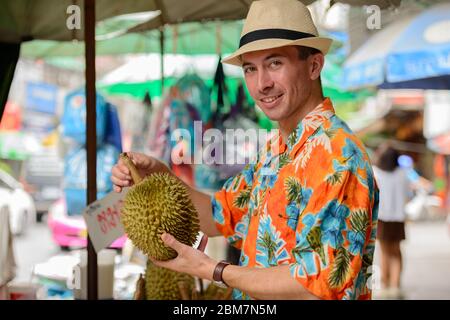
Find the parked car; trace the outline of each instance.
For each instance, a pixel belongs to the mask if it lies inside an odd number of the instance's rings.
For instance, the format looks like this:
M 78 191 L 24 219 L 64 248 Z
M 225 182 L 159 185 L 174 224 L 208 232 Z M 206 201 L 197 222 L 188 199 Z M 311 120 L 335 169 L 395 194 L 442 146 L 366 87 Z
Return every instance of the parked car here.
M 36 221 L 36 210 L 34 201 L 30 194 L 24 190 L 22 184 L 10 175 L 2 170 L 0 170 L 0 206 L 7 204 L 10 214 L 10 227 L 13 235 L 25 234 L 27 228 Z
M 37 214 L 37 220 L 38 222 L 42 221 L 51 205 L 62 196 L 62 189 L 63 163 L 56 151 L 56 150 L 47 149 L 40 152 L 36 152 L 25 162 L 25 180 L 28 185 L 30 194 L 33 198 L 35 203 Z
M 85 222 L 81 215 L 73 216 L 69 216 L 67 213 L 67 207 L 65 197 L 62 197 L 49 207 L 47 223 L 51 231 L 54 242 L 63 250 L 69 250 L 75 248 L 83 248 L 87 246 L 87 230 Z M 111 244 L 109 248 L 122 249 L 126 240 L 126 236 L 122 236 Z

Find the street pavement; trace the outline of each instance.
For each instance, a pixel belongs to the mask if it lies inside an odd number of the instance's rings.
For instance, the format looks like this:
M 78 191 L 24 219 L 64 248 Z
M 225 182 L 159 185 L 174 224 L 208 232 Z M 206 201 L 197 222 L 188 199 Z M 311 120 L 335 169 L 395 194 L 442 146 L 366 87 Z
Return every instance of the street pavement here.
M 444 221 L 430 221 L 428 222 L 410 222 L 406 224 L 406 240 L 402 242 L 403 265 L 402 284 L 402 290 L 406 300 L 430 299 L 445 300 L 450 299 L 450 230 Z M 374 265 L 379 265 L 379 254 L 378 247 L 375 254 Z M 380 299 L 380 290 L 374 290 L 374 299 Z
M 49 228 L 48 229 L 45 219 L 43 222 L 34 224 L 29 227 L 23 235 L 17 236 L 13 239 L 15 257 L 17 266 L 16 273 L 16 278 L 13 280 L 20 282 L 30 282 L 33 272 L 33 268 L 36 264 L 45 262 L 53 256 L 61 252 L 58 245 L 53 242 Z

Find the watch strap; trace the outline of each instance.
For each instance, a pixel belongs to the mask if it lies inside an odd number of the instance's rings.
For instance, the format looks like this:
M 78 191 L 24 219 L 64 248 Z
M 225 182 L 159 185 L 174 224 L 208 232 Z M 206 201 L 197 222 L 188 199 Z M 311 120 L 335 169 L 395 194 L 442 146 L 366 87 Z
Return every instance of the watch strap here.
M 229 263 L 225 261 L 220 261 L 216 266 L 213 273 L 213 280 L 219 282 L 225 283 L 222 277 L 224 268 L 230 264 L 231 263 Z

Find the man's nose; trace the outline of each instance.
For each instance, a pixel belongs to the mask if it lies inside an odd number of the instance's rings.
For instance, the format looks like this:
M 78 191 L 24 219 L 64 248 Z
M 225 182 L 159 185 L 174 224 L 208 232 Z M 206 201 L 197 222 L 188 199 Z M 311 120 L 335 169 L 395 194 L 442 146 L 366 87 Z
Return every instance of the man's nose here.
M 274 83 L 270 75 L 267 71 L 263 69 L 258 74 L 258 89 L 260 92 L 261 93 L 265 93 L 273 87 Z

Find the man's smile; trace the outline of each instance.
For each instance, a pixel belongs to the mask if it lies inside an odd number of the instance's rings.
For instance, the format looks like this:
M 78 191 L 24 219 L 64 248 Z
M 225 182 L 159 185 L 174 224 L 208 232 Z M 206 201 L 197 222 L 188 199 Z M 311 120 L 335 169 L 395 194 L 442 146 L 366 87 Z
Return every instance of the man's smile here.
M 264 103 L 267 107 L 273 107 L 280 99 L 284 94 L 278 94 L 280 95 L 268 96 L 270 97 L 261 98 L 260 101 Z

